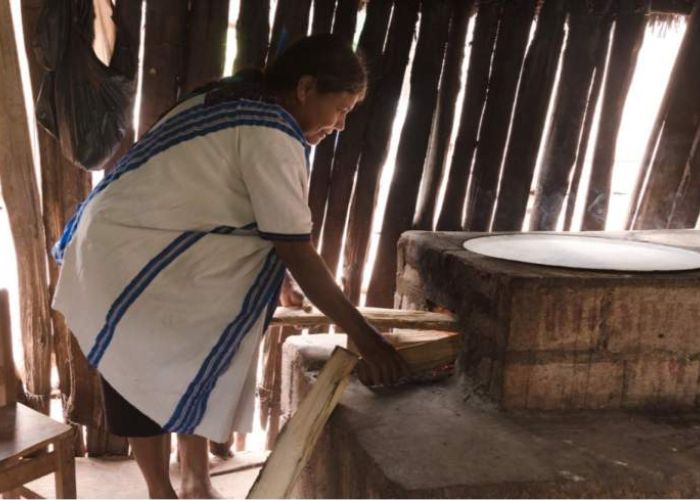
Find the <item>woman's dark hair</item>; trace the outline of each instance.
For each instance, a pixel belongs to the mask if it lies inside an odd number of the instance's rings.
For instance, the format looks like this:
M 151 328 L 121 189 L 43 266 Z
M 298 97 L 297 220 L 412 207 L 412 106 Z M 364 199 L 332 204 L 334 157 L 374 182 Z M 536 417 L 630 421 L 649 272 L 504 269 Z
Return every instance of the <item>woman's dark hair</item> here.
M 362 93 L 366 90 L 367 82 L 367 75 L 364 62 L 360 56 L 353 51 L 351 46 L 338 36 L 331 34 L 318 34 L 303 38 L 287 47 L 279 56 L 275 58 L 265 71 L 265 83 L 267 88 L 272 91 L 286 91 L 293 90 L 302 76 L 308 75 L 315 78 L 318 91 L 323 93 L 336 92 Z

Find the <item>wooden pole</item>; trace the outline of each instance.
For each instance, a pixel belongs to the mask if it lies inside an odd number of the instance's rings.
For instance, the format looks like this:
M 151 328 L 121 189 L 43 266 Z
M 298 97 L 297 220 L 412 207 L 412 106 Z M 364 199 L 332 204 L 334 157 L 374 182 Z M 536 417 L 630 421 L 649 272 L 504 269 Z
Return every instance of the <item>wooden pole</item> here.
M 312 21 L 312 34 L 325 33 L 331 32 L 334 13 L 336 6 L 336 0 L 314 0 L 314 13 Z
M 588 98 L 588 102 L 581 133 L 581 137 L 578 149 L 576 161 L 572 175 L 565 209 L 564 226 L 564 231 L 572 231 L 573 219 L 579 188 L 584 166 L 593 123 L 595 116 L 598 101 L 602 87 L 607 59 L 608 44 L 606 39 L 603 43 L 599 43 L 596 58 L 598 62 L 595 68 L 593 80 Z
M 535 0 L 514 0 L 505 3 L 500 19 L 491 74 L 479 139 L 467 200 L 466 218 L 462 228 L 472 231 L 489 231 L 491 224 L 491 218 L 495 206 L 500 170 L 509 129 L 514 102 L 535 8 Z
M 683 178 L 681 185 L 677 191 L 675 200 L 668 226 L 670 228 L 694 228 L 700 215 L 700 124 L 696 131 L 695 137 L 689 159 L 684 170 Z
M 569 22 L 569 34 L 564 53 L 560 80 L 539 176 L 536 187 L 536 193 L 530 228 L 534 230 L 555 230 L 568 188 L 570 175 L 575 164 L 586 107 L 596 64 L 595 57 L 598 45 L 609 36 L 610 26 L 610 0 L 595 0 L 592 4 L 573 2 Z
M 522 227 L 539 149 L 561 53 L 566 15 L 566 0 L 546 0 L 540 12 L 534 37 L 525 59 L 509 143 L 504 162 L 499 197 L 492 227 L 494 231 L 520 231 Z
M 452 17 L 450 25 L 443 73 L 441 80 L 438 105 L 432 130 L 428 157 L 424 168 L 423 181 L 416 214 L 415 228 L 423 230 L 432 230 L 438 194 L 441 185 L 452 132 L 458 94 L 461 87 L 461 74 L 469 20 L 474 4 L 474 0 L 454 0 Z
M 264 68 L 268 50 L 268 41 L 270 29 L 269 22 L 270 0 L 241 0 L 240 5 L 239 16 L 236 25 L 237 53 L 233 70 L 234 74 L 244 68 Z
M 368 95 L 349 116 L 345 130 L 340 134 L 334 158 L 328 193 L 328 201 L 323 233 L 322 256 L 331 270 L 335 272 L 338 264 L 352 189 L 365 134 L 369 125 L 369 119 L 372 103 L 377 89 L 370 86 Z M 360 38 L 359 47 L 366 60 L 370 75 L 378 73 L 386 30 L 388 25 L 391 6 L 391 0 L 375 0 L 369 4 L 367 19 Z
M 308 28 L 311 0 L 278 0 L 277 8 L 275 15 L 269 54 L 269 60 L 273 60 L 285 48 L 298 39 L 306 35 Z
M 58 142 L 41 127 L 37 128 L 41 170 L 43 218 L 43 225 L 46 238 L 46 252 L 49 274 L 49 296 L 52 297 L 57 283 L 59 269 L 50 252 L 53 243 L 58 240 L 67 221 L 73 214 L 78 204 L 87 197 L 91 184 L 90 176 L 62 156 Z M 91 390 L 90 376 L 95 376 L 86 361 L 74 363 L 75 353 L 80 349 L 68 328 L 62 315 L 54 310 L 50 310 L 53 330 L 53 341 L 56 364 L 59 377 L 59 387 L 64 404 L 64 414 L 66 421 L 87 424 L 94 423 L 75 420 L 76 410 L 72 402 L 79 401 L 81 405 L 91 408 L 101 402 Z M 44 71 L 37 62 L 31 49 L 37 21 L 41 8 L 41 2 L 37 0 L 22 0 L 22 13 L 29 70 L 33 96 L 37 96 Z M 76 432 L 77 441 L 75 449 L 76 455 L 82 455 L 84 448 L 82 433 Z
M 0 107 L 3 111 L 0 117 L 0 187 L 7 211 L 16 252 L 20 299 L 20 321 L 24 350 L 27 395 L 32 406 L 44 413 L 48 412 L 50 390 L 51 324 L 46 262 L 46 239 L 42 220 L 37 182 L 35 177 L 28 123 L 26 112 L 16 43 L 9 0 L 1 0 L 0 6 Z
M 615 158 L 615 150 L 626 99 L 636 67 L 637 59 L 644 37 L 648 6 L 639 0 L 624 0 L 620 4 L 616 19 L 602 105 L 601 114 L 594 154 L 582 226 L 581 230 L 604 230 L 607 217 Z
M 462 226 L 462 216 L 468 180 L 474 153 L 487 90 L 493 51 L 498 28 L 498 23 L 501 7 L 501 1 L 479 3 L 476 17 L 464 99 L 459 128 L 450 168 L 446 190 L 437 225 L 437 230 L 459 230 Z
M 369 305 L 392 307 L 396 273 L 396 245 L 401 233 L 412 226 L 417 199 L 437 98 L 439 82 L 447 39 L 447 32 L 452 4 L 447 0 L 422 2 L 420 28 L 411 75 L 411 90 L 405 124 L 400 137 L 395 170 L 390 189 L 374 268 L 367 298 Z
M 647 185 L 640 202 L 637 217 L 634 223 L 634 229 L 646 229 L 671 227 L 673 209 L 691 151 L 695 134 L 700 118 L 700 102 L 694 97 L 700 87 L 700 6 L 696 4 L 688 21 L 685 36 L 678 54 L 660 113 L 662 125 Z M 652 136 L 648 148 L 656 144 L 656 138 Z M 672 224 L 676 227 L 680 225 L 678 219 Z
M 369 121 L 373 126 L 366 133 L 356 182 L 355 195 L 352 201 L 348 223 L 347 240 L 345 247 L 345 265 L 346 293 L 352 302 L 358 303 L 360 297 L 363 272 L 367 253 L 381 170 L 387 158 L 390 138 L 415 30 L 419 4 L 418 0 L 395 0 L 393 14 L 386 47 L 376 81 L 376 92 Z
M 185 94 L 211 81 L 220 79 L 223 73 L 226 48 L 226 38 L 228 27 L 229 0 L 199 0 L 192 2 L 189 16 L 188 41 L 186 52 L 186 60 L 181 93 Z
M 187 34 L 188 0 L 147 0 L 146 9 L 145 45 L 144 49 L 142 95 L 139 135 L 148 130 L 166 111 L 170 109 L 179 97 L 184 68 L 185 49 L 184 42 Z

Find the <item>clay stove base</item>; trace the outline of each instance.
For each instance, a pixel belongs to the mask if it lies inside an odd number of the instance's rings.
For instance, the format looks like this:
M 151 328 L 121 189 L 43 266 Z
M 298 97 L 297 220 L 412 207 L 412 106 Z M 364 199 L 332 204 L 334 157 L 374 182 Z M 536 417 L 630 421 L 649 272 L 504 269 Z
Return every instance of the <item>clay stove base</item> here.
M 296 496 L 337 498 L 402 497 L 445 498 L 498 497 L 699 497 L 700 490 L 700 414 L 646 415 L 620 411 L 536 412 L 503 412 L 473 398 L 464 402 L 465 389 L 453 381 L 406 388 L 378 395 L 353 381 L 328 425 L 310 463 L 297 484 Z M 318 335 L 312 359 L 306 357 L 310 341 L 287 343 L 284 354 L 299 384 L 300 379 L 311 380 L 310 364 L 318 363 L 319 344 L 330 344 L 326 335 Z

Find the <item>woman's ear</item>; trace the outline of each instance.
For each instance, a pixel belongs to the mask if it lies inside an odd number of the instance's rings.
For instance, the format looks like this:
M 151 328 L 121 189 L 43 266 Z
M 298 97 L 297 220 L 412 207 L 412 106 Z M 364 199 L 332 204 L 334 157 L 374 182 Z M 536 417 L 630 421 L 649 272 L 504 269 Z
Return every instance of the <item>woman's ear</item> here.
M 301 103 L 305 103 L 310 93 L 315 89 L 316 83 L 316 79 L 309 75 L 303 75 L 299 80 L 297 84 L 296 93 L 297 98 Z

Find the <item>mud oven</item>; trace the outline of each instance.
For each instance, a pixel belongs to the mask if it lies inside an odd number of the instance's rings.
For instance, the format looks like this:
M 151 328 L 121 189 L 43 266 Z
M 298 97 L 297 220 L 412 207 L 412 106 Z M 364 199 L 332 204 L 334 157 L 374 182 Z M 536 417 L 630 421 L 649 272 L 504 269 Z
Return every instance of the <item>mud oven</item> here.
M 401 388 L 378 394 L 352 382 L 296 488 L 298 495 L 317 497 L 594 497 L 700 496 L 700 417 L 696 411 L 700 400 L 700 271 L 640 273 L 587 271 L 533 265 L 494 259 L 465 250 L 462 243 L 478 234 L 409 232 L 399 242 L 396 305 L 406 309 L 446 308 L 457 314 L 465 338 L 454 377 L 442 382 Z M 285 346 L 284 411 L 291 412 L 312 380 L 317 365 L 341 339 L 322 336 L 290 339 Z M 597 235 L 653 242 L 700 250 L 700 231 L 657 231 Z

